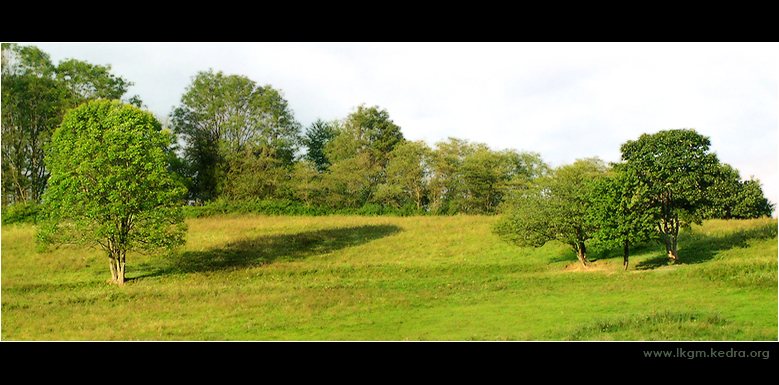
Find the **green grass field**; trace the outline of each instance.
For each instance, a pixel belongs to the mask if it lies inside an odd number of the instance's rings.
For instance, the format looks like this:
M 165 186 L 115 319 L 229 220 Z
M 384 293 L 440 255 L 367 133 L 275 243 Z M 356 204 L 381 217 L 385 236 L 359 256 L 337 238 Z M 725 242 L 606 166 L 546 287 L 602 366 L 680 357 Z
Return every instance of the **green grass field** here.
M 682 234 L 680 245 L 681 264 L 668 265 L 661 246 L 651 244 L 635 251 L 629 271 L 622 271 L 620 251 L 590 255 L 594 265 L 585 272 L 577 266 L 572 251 L 557 243 L 534 249 L 521 249 L 502 242 L 489 230 L 496 217 L 468 216 L 442 217 L 297 217 L 223 216 L 190 220 L 187 246 L 170 256 L 128 256 L 128 283 L 122 287 L 105 284 L 110 275 L 107 258 L 96 250 L 69 247 L 37 254 L 34 242 L 35 227 L 27 224 L 2 227 L 2 339 L 7 340 L 777 340 L 777 220 L 709 221 Z

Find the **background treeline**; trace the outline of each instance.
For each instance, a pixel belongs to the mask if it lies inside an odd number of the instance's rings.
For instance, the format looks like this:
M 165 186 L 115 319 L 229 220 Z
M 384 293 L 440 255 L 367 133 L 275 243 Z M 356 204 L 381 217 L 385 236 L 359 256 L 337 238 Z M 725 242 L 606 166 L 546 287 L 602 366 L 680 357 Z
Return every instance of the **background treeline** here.
M 187 213 L 190 217 L 232 212 L 251 212 L 285 215 L 362 214 L 366 215 L 495 214 L 521 200 L 506 198 L 527 196 L 565 172 L 567 166 L 552 170 L 537 153 L 511 150 L 496 151 L 483 144 L 452 137 L 431 147 L 421 141 L 408 140 L 386 110 L 376 106 L 360 105 L 344 118 L 327 121 L 320 119 L 303 128 L 281 91 L 242 76 L 210 70 L 197 73 L 168 118 L 169 128 L 178 138 L 177 144 L 168 150 L 170 168 L 188 188 Z M 7 223 L 34 218 L 48 175 L 42 158 L 53 131 L 60 123 L 65 111 L 92 98 L 123 99 L 131 82 L 111 73 L 111 68 L 71 59 L 54 64 L 47 54 L 34 47 L 8 44 L 2 48 L 2 189 L 3 221 Z M 758 180 L 742 181 L 736 169 L 722 164 L 720 180 L 710 191 L 718 194 L 707 207 L 706 217 L 750 217 L 758 214 L 754 207 L 768 205 L 759 215 L 770 214 L 770 206 L 764 198 Z M 597 172 L 607 173 L 610 167 L 599 162 Z M 124 100 L 142 106 L 139 96 Z

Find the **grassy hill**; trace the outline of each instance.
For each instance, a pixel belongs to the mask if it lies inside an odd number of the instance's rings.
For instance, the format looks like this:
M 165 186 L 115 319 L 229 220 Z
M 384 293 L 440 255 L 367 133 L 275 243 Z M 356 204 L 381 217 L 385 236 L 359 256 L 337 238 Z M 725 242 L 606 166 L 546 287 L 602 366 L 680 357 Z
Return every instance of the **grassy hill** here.
M 682 234 L 680 243 L 681 264 L 669 265 L 660 245 L 650 245 L 637 249 L 628 271 L 622 271 L 620 251 L 592 255 L 593 267 L 585 271 L 577 266 L 572 251 L 557 243 L 534 249 L 521 249 L 500 241 L 490 230 L 495 217 L 467 216 L 443 217 L 272 217 L 247 215 L 190 219 L 187 246 L 172 256 L 128 256 L 128 282 L 123 288 L 105 284 L 109 275 L 107 259 L 99 251 L 68 247 L 45 253 L 35 252 L 34 226 L 21 224 L 2 227 L 2 338 L 8 340 L 777 340 L 777 220 L 709 221 Z

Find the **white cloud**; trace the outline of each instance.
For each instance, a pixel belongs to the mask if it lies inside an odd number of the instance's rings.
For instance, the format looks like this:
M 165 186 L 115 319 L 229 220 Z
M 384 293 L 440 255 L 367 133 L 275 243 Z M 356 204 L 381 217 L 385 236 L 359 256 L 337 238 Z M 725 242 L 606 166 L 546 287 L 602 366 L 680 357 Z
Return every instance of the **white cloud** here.
M 343 117 L 360 103 L 384 106 L 410 139 L 423 139 L 431 143 L 452 136 L 488 143 L 493 147 L 539 151 L 545 159 L 556 165 L 595 155 L 609 161 L 618 160 L 620 144 L 645 132 L 671 128 L 695 128 L 712 139 L 712 147 L 720 159 L 737 167 L 745 178 L 752 174 L 761 179 L 769 199 L 778 203 L 777 154 L 779 63 L 776 44 L 665 44 L 643 43 L 592 44 L 538 43 L 508 44 L 447 43 L 317 44 L 308 43 L 216 44 L 174 43 L 102 44 L 36 44 L 57 60 L 74 57 L 102 64 L 111 63 L 116 72 L 137 83 L 131 91 L 139 94 L 156 114 L 168 114 L 196 72 L 210 68 L 246 75 L 256 81 L 282 89 L 300 121 L 306 125 L 318 117 L 329 119 Z

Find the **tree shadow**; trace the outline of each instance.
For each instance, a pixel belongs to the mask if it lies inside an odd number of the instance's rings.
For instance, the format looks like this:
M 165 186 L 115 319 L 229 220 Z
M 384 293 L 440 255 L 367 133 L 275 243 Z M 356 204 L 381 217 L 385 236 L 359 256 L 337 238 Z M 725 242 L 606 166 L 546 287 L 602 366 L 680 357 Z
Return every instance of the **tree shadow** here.
M 696 264 L 705 262 L 711 260 L 718 252 L 735 248 L 744 248 L 748 247 L 748 241 L 753 240 L 777 238 L 777 226 L 773 223 L 748 229 L 736 231 L 731 233 L 711 235 L 693 231 L 686 233 L 684 237 L 680 240 L 679 259 L 675 264 Z M 648 270 L 671 264 L 670 259 L 664 254 L 642 261 L 636 265 L 636 270 Z
M 169 256 L 167 266 L 132 278 L 134 280 L 172 274 L 216 271 L 243 268 L 268 264 L 281 260 L 295 260 L 359 245 L 397 233 L 402 229 L 393 225 L 367 225 L 362 226 L 335 228 L 289 234 L 268 235 L 234 241 L 220 247 L 202 251 L 187 251 Z M 142 271 L 148 271 L 151 266 L 141 266 Z

